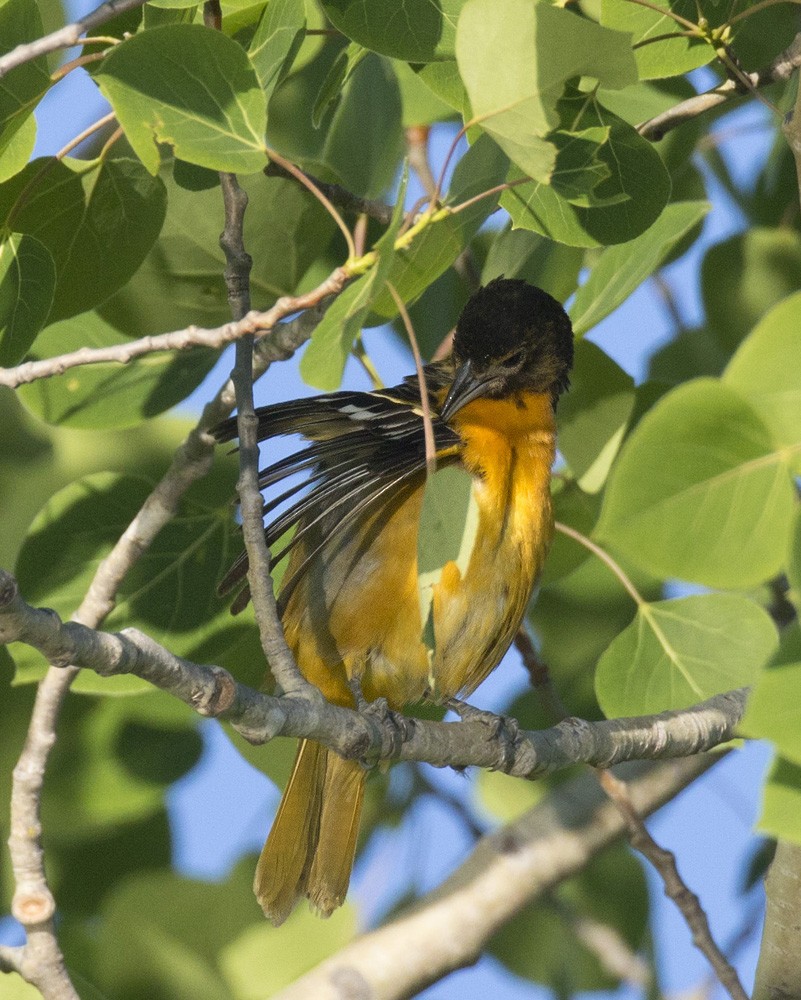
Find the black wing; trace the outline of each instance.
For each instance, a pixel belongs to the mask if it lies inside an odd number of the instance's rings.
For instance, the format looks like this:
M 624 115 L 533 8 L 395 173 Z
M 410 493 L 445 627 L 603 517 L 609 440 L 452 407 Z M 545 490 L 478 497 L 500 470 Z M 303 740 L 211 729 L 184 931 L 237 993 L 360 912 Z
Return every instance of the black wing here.
M 261 470 L 258 483 L 263 490 L 301 472 L 306 476 L 264 504 L 264 513 L 269 514 L 298 494 L 303 494 L 264 527 L 269 548 L 294 527 L 292 538 L 272 559 L 275 565 L 324 521 L 324 540 L 308 553 L 302 565 L 282 584 L 281 610 L 310 563 L 330 541 L 377 506 L 396 497 L 399 490 L 412 486 L 425 470 L 424 426 L 418 381 L 414 375 L 395 388 L 371 392 L 341 392 L 266 406 L 257 409 L 259 441 L 286 434 L 300 434 L 310 442 L 307 446 Z M 450 369 L 448 362 L 426 366 L 426 378 L 438 461 L 442 464 L 457 460 L 460 437 L 437 415 L 437 393 L 449 383 Z M 247 554 L 242 552 L 218 587 L 221 594 L 232 591 L 245 579 L 247 571 Z M 219 425 L 213 432 L 219 442 L 232 440 L 237 434 L 235 417 Z M 250 595 L 246 586 L 236 597 L 231 608 L 234 614 L 246 606 Z

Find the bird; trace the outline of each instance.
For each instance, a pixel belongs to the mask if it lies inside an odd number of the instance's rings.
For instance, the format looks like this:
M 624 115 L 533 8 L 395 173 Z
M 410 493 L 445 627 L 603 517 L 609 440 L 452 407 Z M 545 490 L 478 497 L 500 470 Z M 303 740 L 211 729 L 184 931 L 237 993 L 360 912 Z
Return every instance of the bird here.
M 393 388 L 336 392 L 257 408 L 259 441 L 290 434 L 303 436 L 305 446 L 259 471 L 262 490 L 304 474 L 264 505 L 264 514 L 274 515 L 264 530 L 274 565 L 288 558 L 276 599 L 286 638 L 303 675 L 336 705 L 355 707 L 359 693 L 369 702 L 382 697 L 393 711 L 435 695 L 442 700 L 469 695 L 499 663 L 519 628 L 554 534 L 549 474 L 555 457 L 555 408 L 568 385 L 573 356 L 572 326 L 563 306 L 544 291 L 522 280 L 501 277 L 480 288 L 467 302 L 457 321 L 450 356 L 422 368 L 438 469 L 453 465 L 466 471 L 479 520 L 467 566 L 447 562 L 433 588 L 434 650 L 423 641 L 416 545 L 427 472 L 421 380 L 414 374 Z M 319 915 L 328 916 L 345 900 L 355 854 L 367 770 L 357 761 L 345 759 L 313 740 L 304 739 L 257 866 L 253 889 L 266 916 L 279 926 L 304 895 Z M 243 551 L 220 584 L 221 595 L 236 592 L 231 609 L 235 614 L 248 604 L 247 557 Z M 235 417 L 215 428 L 220 443 L 236 438 Z

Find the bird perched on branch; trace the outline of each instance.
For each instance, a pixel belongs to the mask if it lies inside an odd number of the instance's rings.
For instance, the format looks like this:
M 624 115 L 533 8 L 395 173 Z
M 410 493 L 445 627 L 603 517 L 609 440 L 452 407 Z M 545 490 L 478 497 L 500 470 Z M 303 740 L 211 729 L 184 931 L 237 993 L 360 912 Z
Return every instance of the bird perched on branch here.
M 277 601 L 287 639 L 303 675 L 336 704 L 354 707 L 354 677 L 368 701 L 382 696 L 396 710 L 435 691 L 441 699 L 471 692 L 500 661 L 517 631 L 553 536 L 550 473 L 555 451 L 554 407 L 568 383 L 573 354 L 572 325 L 560 304 L 543 291 L 521 280 L 496 279 L 476 293 L 466 304 L 456 327 L 452 357 L 424 367 L 437 467 L 455 465 L 469 473 L 477 526 L 466 566 L 447 562 L 432 589 L 433 649 L 424 640 L 418 581 L 418 530 L 427 474 L 420 381 L 413 375 L 395 388 L 368 392 L 339 392 L 257 409 L 259 439 L 300 433 L 309 445 L 260 471 L 260 486 L 266 489 L 302 471 L 307 477 L 264 505 L 266 514 L 291 501 L 265 528 L 274 563 L 289 557 Z M 303 740 L 271 831 L 258 863 L 254 889 L 266 915 L 279 925 L 304 894 L 321 914 L 328 915 L 345 899 L 355 852 L 365 781 L 365 768 L 311 740 Z M 239 588 L 231 610 L 239 611 L 248 603 L 247 556 L 243 553 L 222 581 L 221 593 Z M 233 418 L 215 430 L 219 442 L 237 436 Z

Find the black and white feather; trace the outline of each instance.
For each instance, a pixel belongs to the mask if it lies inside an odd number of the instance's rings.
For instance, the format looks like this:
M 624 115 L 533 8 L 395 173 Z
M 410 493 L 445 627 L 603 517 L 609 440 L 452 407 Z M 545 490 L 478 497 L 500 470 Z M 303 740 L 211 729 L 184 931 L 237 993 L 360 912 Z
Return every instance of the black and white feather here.
M 290 504 L 266 523 L 265 536 L 276 565 L 302 541 L 324 539 L 309 550 L 303 561 L 283 583 L 279 603 L 280 612 L 311 561 L 319 552 L 383 503 L 394 502 L 404 492 L 417 486 L 426 469 L 423 414 L 418 379 L 413 375 L 394 388 L 369 392 L 345 391 L 257 408 L 259 440 L 299 433 L 309 444 L 259 471 L 259 486 L 266 490 L 302 473 L 303 477 L 264 503 L 264 515 L 271 515 L 284 504 Z M 438 463 L 443 464 L 458 460 L 460 436 L 438 416 L 437 397 L 452 377 L 452 362 L 427 365 L 425 371 Z M 246 553 L 242 552 L 221 583 L 218 591 L 225 595 L 244 582 L 248 566 Z M 219 442 L 231 441 L 237 434 L 236 419 L 231 417 L 212 432 Z M 248 605 L 249 591 L 246 584 L 232 602 L 234 614 Z M 294 532 L 280 550 L 273 547 L 293 528 Z

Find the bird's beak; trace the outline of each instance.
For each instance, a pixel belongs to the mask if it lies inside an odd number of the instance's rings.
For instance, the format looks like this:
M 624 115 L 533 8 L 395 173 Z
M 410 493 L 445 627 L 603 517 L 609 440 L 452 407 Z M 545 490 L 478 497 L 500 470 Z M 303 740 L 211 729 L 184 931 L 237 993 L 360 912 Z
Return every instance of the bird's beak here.
M 480 375 L 474 372 L 472 363 L 469 359 L 463 363 L 458 370 L 440 412 L 441 419 L 447 420 L 467 403 L 483 395 L 487 388 L 489 380 L 488 375 L 484 373 Z

